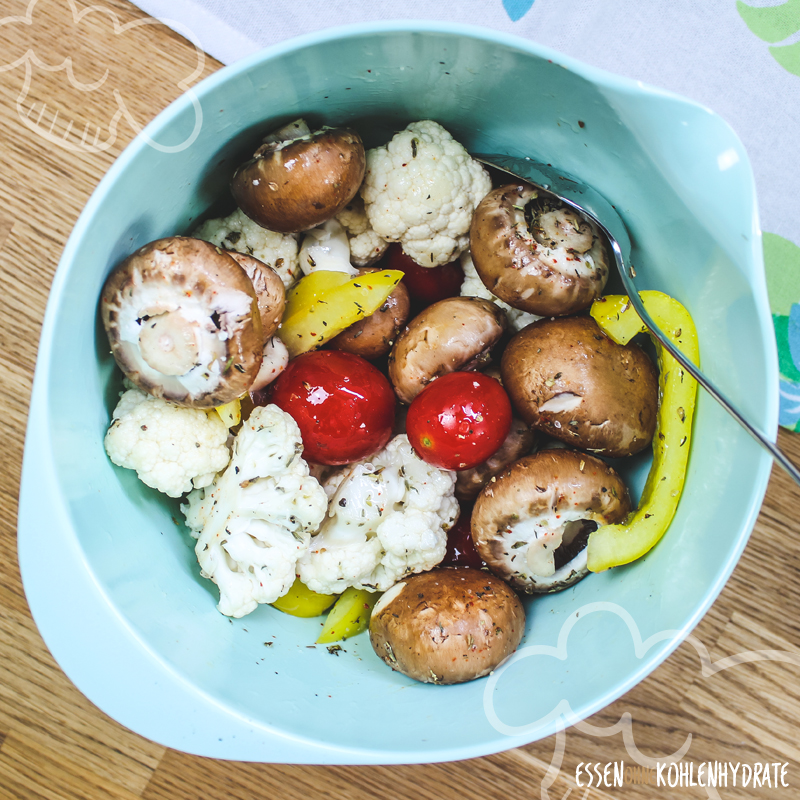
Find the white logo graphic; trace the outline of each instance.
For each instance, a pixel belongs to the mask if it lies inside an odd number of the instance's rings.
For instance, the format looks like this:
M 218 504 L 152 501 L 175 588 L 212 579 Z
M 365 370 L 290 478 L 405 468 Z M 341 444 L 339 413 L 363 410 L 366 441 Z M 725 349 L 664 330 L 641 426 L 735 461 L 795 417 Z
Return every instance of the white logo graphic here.
M 597 602 L 584 605 L 565 620 L 560 631 L 556 645 L 529 645 L 518 650 L 487 678 L 483 698 L 484 711 L 489 722 L 499 733 L 510 736 L 529 734 L 553 722 L 556 726 L 554 754 L 541 785 L 541 799 L 546 800 L 550 798 L 548 791 L 560 774 L 566 743 L 566 727 L 571 726 L 590 736 L 607 737 L 621 733 L 626 751 L 633 761 L 642 767 L 654 769 L 660 764 L 678 763 L 689 752 L 693 734 L 688 735 L 683 745 L 674 753 L 656 758 L 649 757 L 639 751 L 634 739 L 631 714 L 625 711 L 615 724 L 607 727 L 598 727 L 578 718 L 565 698 L 560 700 L 552 710 L 539 719 L 524 725 L 508 725 L 500 719 L 494 707 L 494 697 L 499 682 L 509 667 L 531 656 L 547 656 L 566 661 L 568 656 L 568 641 L 570 633 L 578 621 L 593 613 L 604 612 L 615 614 L 625 623 L 630 633 L 636 657 L 642 659 L 652 647 L 662 641 L 670 641 L 679 636 L 679 631 L 667 630 L 654 634 L 644 641 L 636 622 L 628 611 L 618 604 L 610 602 Z M 699 658 L 702 678 L 708 678 L 724 670 L 743 664 L 767 661 L 788 663 L 800 666 L 800 655 L 780 650 L 745 651 L 713 662 L 704 643 L 690 634 L 680 638 L 693 646 Z M 712 786 L 705 786 L 709 800 L 721 800 L 717 790 Z M 561 800 L 566 800 L 573 790 L 569 788 Z M 583 798 L 588 797 L 590 789 L 583 793 Z
M 75 130 L 74 120 L 64 119 L 61 110 L 51 110 L 46 103 L 32 100 L 30 94 L 35 68 L 49 73 L 64 72 L 71 86 L 87 96 L 98 92 L 112 77 L 108 67 L 97 81 L 82 83 L 76 76 L 72 55 L 66 57 L 59 63 L 50 65 L 29 48 L 19 57 L 8 63 L 0 56 L 0 73 L 24 66 L 25 72 L 23 86 L 15 102 L 20 121 L 30 130 L 53 144 L 73 152 L 96 153 L 105 151 L 112 147 L 117 138 L 119 121 L 124 118 L 136 133 L 143 136 L 151 147 L 165 153 L 179 152 L 190 146 L 198 136 L 202 125 L 202 111 L 199 101 L 189 87 L 202 73 L 206 57 L 191 32 L 179 23 L 168 20 L 163 21 L 195 45 L 197 63 L 192 73 L 177 83 L 178 88 L 187 94 L 193 106 L 195 117 L 193 131 L 177 145 L 165 145 L 155 141 L 145 133 L 130 111 L 123 97 L 123 92 L 111 82 L 105 91 L 111 90 L 116 106 L 104 129 L 86 123 L 82 130 Z M 154 18 L 143 18 L 122 25 L 112 9 L 93 5 L 80 11 L 73 0 L 66 0 L 75 25 L 96 23 L 99 16 L 112 24 L 114 35 L 123 36 L 142 26 L 162 23 Z M 6 27 L 7 40 L 22 40 L 25 34 L 35 23 L 34 11 L 39 0 L 30 0 L 25 16 L 11 16 L 0 19 L 0 29 Z

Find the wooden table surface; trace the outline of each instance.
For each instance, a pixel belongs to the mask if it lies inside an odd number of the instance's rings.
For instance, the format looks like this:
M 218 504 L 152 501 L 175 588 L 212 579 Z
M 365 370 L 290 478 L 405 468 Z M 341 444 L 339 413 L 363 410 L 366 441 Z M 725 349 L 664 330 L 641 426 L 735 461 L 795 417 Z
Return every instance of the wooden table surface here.
M 3 467 L 0 471 L 0 781 L 0 798 L 202 800 L 281 798 L 429 798 L 542 797 L 543 780 L 551 798 L 573 797 L 707 797 L 704 788 L 663 789 L 626 783 L 622 788 L 585 791 L 575 788 L 575 766 L 581 762 L 631 761 L 622 732 L 604 737 L 572 728 L 564 735 L 490 757 L 441 765 L 374 767 L 310 767 L 222 762 L 183 754 L 141 738 L 98 711 L 65 677 L 41 640 L 27 606 L 17 566 L 15 524 L 25 428 L 39 333 L 50 283 L 68 234 L 94 187 L 136 131 L 126 116 L 119 117 L 115 136 L 111 124 L 122 95 L 134 123 L 142 125 L 182 92 L 181 83 L 198 66 L 194 47 L 160 24 L 125 25 L 148 18 L 124 0 L 103 0 L 77 24 L 65 0 L 39 0 L 29 23 L 7 17 L 25 15 L 29 0 L 1 0 L 0 67 L 20 58 L 20 66 L 0 73 L 0 443 Z M 775 470 L 753 536 L 729 583 L 694 633 L 715 660 L 745 651 L 764 649 L 789 653 L 782 660 L 743 664 L 704 678 L 694 647 L 686 642 L 647 679 L 588 722 L 609 727 L 625 716 L 639 750 L 651 758 L 672 754 L 692 738 L 684 760 L 787 763 L 787 781 L 800 787 L 800 494 L 784 474 Z M 751 788 L 720 789 L 720 797 L 800 797 L 800 789 Z M 800 436 L 781 432 L 779 442 L 796 462 L 800 460 Z M 72 74 L 47 68 L 72 58 Z M 220 66 L 207 57 L 197 80 Z M 25 52 L 38 57 L 26 82 Z M 53 142 L 65 133 L 69 147 Z

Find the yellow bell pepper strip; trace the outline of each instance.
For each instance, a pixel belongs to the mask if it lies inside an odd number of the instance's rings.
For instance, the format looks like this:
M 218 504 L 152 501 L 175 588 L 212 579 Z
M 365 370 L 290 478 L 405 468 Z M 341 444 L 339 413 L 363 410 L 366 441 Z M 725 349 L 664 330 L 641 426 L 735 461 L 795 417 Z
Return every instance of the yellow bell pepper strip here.
M 271 605 L 281 611 L 294 616 L 307 618 L 320 616 L 334 604 L 338 596 L 334 594 L 322 594 L 311 591 L 297 578 L 290 589 L 288 593 L 279 598 Z
M 222 421 L 229 429 L 239 424 L 241 420 L 241 406 L 240 399 L 238 398 L 226 404 L 214 408 Z
M 372 314 L 380 308 L 403 277 L 403 272 L 396 270 L 382 270 L 350 279 L 343 273 L 326 271 L 316 271 L 303 278 L 289 291 L 282 323 L 277 333 L 287 348 L 290 358 L 317 348 L 351 325 Z
M 320 270 L 302 278 L 290 288 L 286 295 L 286 301 L 283 318 L 288 319 L 298 312 L 306 309 L 326 293 L 349 282 L 351 278 L 345 272 Z
M 382 594 L 378 592 L 372 592 L 362 589 L 351 588 L 345 590 L 331 610 L 326 620 L 321 634 L 317 640 L 317 644 L 331 643 L 357 635 L 368 628 L 372 609 Z
M 675 513 L 683 488 L 689 455 L 692 423 L 698 384 L 652 336 L 658 352 L 660 402 L 653 444 L 653 461 L 638 508 L 621 524 L 602 526 L 590 535 L 587 548 L 589 571 L 597 572 L 634 561 L 653 548 L 666 531 Z M 653 291 L 642 291 L 639 296 L 654 321 L 668 337 L 690 360 L 699 365 L 699 348 L 695 326 L 689 313 L 679 302 L 665 294 Z M 627 344 L 636 334 L 647 331 L 627 296 L 609 296 L 595 301 L 590 310 L 591 315 L 606 334 L 619 344 Z

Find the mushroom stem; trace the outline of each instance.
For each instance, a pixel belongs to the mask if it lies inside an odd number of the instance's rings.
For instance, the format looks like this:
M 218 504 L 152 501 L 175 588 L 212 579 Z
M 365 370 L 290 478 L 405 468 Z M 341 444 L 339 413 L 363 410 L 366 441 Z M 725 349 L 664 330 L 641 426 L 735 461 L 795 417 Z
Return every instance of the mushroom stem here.
M 139 337 L 139 344 L 142 358 L 152 368 L 165 375 L 175 376 L 184 375 L 196 365 L 199 354 L 199 349 L 197 323 L 186 319 L 178 310 L 153 316 L 143 321 Z
M 575 212 L 567 208 L 560 208 L 541 214 L 532 227 L 532 232 L 535 239 L 541 244 L 552 247 L 562 247 L 573 250 L 578 253 L 587 253 L 593 246 L 593 234 L 590 225 Z
M 267 340 L 264 347 L 262 365 L 249 391 L 254 392 L 263 389 L 275 380 L 285 369 L 288 364 L 289 356 L 287 348 L 278 337 L 274 336 Z
M 314 271 L 336 271 L 355 276 L 359 271 L 351 264 L 349 240 L 344 228 L 336 219 L 331 219 L 321 225 L 308 231 L 304 236 L 299 256 L 299 262 L 302 270 L 307 275 Z
M 586 546 L 588 539 L 588 532 L 597 528 L 597 523 L 593 520 L 587 520 L 583 511 L 556 515 L 546 514 L 537 518 L 524 520 L 513 527 L 511 538 L 520 538 L 528 542 L 524 552 L 524 558 L 531 575 L 539 577 L 550 577 Z
M 555 564 L 554 555 L 555 551 L 561 544 L 563 533 L 563 525 L 554 529 L 533 523 L 533 536 L 529 541 L 525 555 L 525 561 L 530 572 L 534 575 L 545 577 L 552 576 L 555 572 Z M 524 521 L 513 530 L 515 535 L 523 534 L 518 529 L 524 526 L 529 528 Z
M 264 137 L 263 141 L 263 145 L 269 146 L 268 149 L 275 149 L 272 145 L 279 145 L 303 138 L 311 135 L 311 131 L 304 119 L 300 118 L 272 132 Z

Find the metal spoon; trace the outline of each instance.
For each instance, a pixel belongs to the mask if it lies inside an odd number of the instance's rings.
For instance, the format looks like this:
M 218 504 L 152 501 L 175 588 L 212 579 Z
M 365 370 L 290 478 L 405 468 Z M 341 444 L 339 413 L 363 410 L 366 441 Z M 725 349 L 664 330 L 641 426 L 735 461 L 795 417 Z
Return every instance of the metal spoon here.
M 476 154 L 476 160 L 543 189 L 558 197 L 565 203 L 593 220 L 608 238 L 617 268 L 626 292 L 632 304 L 645 326 L 660 343 L 735 420 L 757 441 L 790 476 L 800 487 L 800 471 L 773 442 L 755 426 L 749 422 L 709 379 L 666 336 L 655 323 L 643 305 L 633 281 L 636 275 L 634 268 L 630 264 L 631 244 L 625 225 L 614 207 L 598 192 L 569 175 L 531 159 L 498 154 Z

